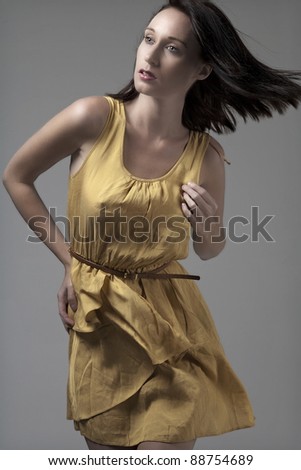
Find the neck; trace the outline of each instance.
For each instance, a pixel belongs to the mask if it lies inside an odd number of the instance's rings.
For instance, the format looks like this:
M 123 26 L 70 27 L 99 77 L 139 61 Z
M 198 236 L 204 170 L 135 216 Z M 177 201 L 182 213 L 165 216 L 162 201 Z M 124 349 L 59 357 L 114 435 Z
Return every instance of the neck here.
M 126 102 L 127 117 L 127 121 L 129 125 L 150 138 L 169 139 L 173 139 L 184 138 L 187 134 L 188 130 L 182 125 L 182 115 L 184 104 L 184 100 L 172 98 L 173 99 L 160 99 L 145 95 L 139 94 L 137 98 L 130 102 Z

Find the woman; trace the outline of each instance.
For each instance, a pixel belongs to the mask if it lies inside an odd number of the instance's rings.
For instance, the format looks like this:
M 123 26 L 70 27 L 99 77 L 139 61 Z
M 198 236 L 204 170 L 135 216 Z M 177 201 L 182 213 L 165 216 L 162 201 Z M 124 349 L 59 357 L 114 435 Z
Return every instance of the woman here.
M 245 119 L 249 116 L 255 119 L 272 115 L 273 109 L 281 113 L 290 105 L 297 107 L 301 97 L 301 87 L 293 81 L 299 74 L 271 69 L 257 61 L 244 46 L 228 19 L 214 4 L 197 0 L 171 0 L 150 20 L 138 49 L 133 79 L 120 93 L 77 100 L 47 123 L 18 150 L 5 169 L 4 183 L 16 206 L 31 228 L 37 232 L 34 222 L 35 215 L 43 216 L 48 232 L 43 241 L 64 265 L 65 276 L 58 295 L 59 311 L 64 325 L 70 334 L 70 362 L 68 388 L 68 416 L 85 438 L 90 449 L 192 449 L 197 437 L 215 435 L 254 425 L 254 416 L 247 394 L 228 362 L 207 306 L 193 279 L 177 260 L 187 257 L 190 234 L 196 255 L 203 260 L 216 256 L 224 249 L 223 214 L 225 178 L 223 148 L 206 132 L 211 129 L 219 133 L 236 130 L 235 111 Z M 34 186 L 34 181 L 41 174 L 67 155 L 71 155 L 68 206 L 70 226 L 70 248 L 50 217 Z

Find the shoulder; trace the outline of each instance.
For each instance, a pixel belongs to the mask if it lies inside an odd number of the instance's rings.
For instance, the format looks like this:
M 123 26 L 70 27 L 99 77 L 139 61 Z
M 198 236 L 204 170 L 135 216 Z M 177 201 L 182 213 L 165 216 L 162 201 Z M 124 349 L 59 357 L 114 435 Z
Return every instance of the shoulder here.
M 206 155 L 208 160 L 213 160 L 217 162 L 222 161 L 220 162 L 224 162 L 224 157 L 225 155 L 224 150 L 220 143 L 214 138 L 210 135 L 208 137 L 208 146 L 205 155 L 205 157 Z
M 79 98 L 68 107 L 70 118 L 85 137 L 89 139 L 93 138 L 99 134 L 100 130 L 105 124 L 110 110 L 110 106 L 107 99 L 103 96 L 89 96 L 87 97 Z
M 212 136 L 208 135 L 208 143 L 203 159 L 200 177 L 201 182 L 203 182 L 209 178 L 219 175 L 219 177 L 223 177 L 224 171 L 225 171 L 224 166 L 224 150 L 220 143 L 215 139 Z

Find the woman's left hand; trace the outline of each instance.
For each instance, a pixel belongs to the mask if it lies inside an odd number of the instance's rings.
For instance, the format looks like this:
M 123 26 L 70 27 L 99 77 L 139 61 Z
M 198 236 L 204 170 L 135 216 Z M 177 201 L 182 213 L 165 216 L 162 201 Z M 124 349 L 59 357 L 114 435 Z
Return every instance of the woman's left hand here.
M 205 228 L 208 233 L 210 230 L 210 222 L 217 222 L 216 217 L 210 221 L 210 218 L 216 214 L 218 206 L 215 200 L 206 189 L 194 182 L 190 182 L 187 184 L 182 185 L 184 203 L 181 204 L 183 213 L 189 221 L 195 233 L 201 237 Z M 207 217 L 209 219 L 206 225 L 205 224 Z M 205 226 L 209 223 L 209 227 Z

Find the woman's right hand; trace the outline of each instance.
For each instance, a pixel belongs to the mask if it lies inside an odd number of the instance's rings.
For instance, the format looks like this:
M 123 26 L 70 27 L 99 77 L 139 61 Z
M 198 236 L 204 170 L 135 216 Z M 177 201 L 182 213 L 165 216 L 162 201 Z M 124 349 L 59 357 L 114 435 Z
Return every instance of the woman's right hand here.
M 59 314 L 66 330 L 69 334 L 69 330 L 74 326 L 74 321 L 68 314 L 68 304 L 74 313 L 77 309 L 78 304 L 77 301 L 76 294 L 73 287 L 71 280 L 70 274 L 70 270 L 68 267 L 65 271 L 65 276 L 57 295 L 58 300 Z

